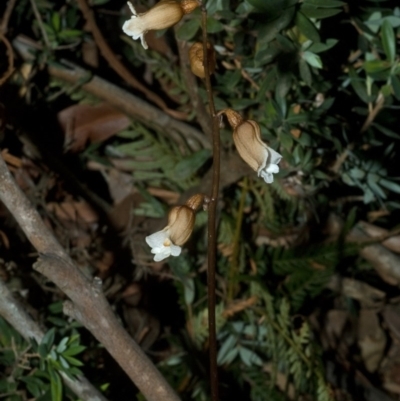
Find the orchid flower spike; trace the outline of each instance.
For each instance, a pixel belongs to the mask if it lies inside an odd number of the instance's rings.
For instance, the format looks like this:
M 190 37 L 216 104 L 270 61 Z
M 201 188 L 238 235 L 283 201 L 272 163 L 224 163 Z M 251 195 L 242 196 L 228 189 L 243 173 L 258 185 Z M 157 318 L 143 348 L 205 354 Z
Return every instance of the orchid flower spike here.
M 264 179 L 266 183 L 273 183 L 273 174 L 279 172 L 279 168 L 278 164 L 282 158 L 280 154 L 266 145 L 261 139 L 261 134 L 259 124 L 252 120 L 243 120 L 240 114 L 231 109 L 226 109 L 217 114 L 225 114 L 231 126 L 234 130 L 233 135 L 233 139 L 237 150 L 243 160 Z
M 168 224 L 164 229 L 146 237 L 146 242 L 152 249 L 151 251 L 154 255 L 154 261 L 158 262 L 170 256 L 179 256 L 181 253 L 181 247 L 189 238 L 192 233 L 195 221 L 195 213 L 204 202 L 204 195 L 200 194 L 196 194 L 187 201 L 185 205 L 173 207 L 168 215 Z
M 150 30 L 161 30 L 172 26 L 179 22 L 184 15 L 191 12 L 201 4 L 196 0 L 182 0 L 181 2 L 174 0 L 161 0 L 146 12 L 144 13 L 138 14 L 131 2 L 128 1 L 128 5 L 133 15 L 123 25 L 122 29 L 127 35 L 132 37 L 135 40 L 140 38 L 143 47 L 147 50 L 148 46 L 145 40 L 144 35 Z

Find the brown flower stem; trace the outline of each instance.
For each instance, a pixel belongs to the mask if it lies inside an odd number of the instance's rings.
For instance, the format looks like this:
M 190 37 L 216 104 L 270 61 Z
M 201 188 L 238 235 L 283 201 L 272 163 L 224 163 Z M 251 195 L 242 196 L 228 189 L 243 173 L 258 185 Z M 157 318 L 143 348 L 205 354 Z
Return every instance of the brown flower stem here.
M 216 227 L 216 210 L 219 191 L 220 169 L 220 145 L 219 118 L 216 113 L 210 76 L 209 69 L 207 45 L 207 13 L 205 5 L 202 5 L 202 24 L 205 82 L 208 99 L 210 113 L 212 121 L 213 168 L 212 185 L 208 218 L 208 272 L 207 276 L 208 284 L 208 312 L 209 334 L 210 379 L 211 393 L 211 401 L 218 401 L 218 382 L 217 359 L 216 322 L 215 316 L 216 300 L 216 242 L 217 238 Z

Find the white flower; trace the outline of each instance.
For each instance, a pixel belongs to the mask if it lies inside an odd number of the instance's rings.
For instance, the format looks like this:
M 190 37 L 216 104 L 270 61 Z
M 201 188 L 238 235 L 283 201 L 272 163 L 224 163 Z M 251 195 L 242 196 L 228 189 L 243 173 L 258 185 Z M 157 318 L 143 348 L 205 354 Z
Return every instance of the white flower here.
M 133 14 L 129 20 L 124 23 L 122 28 L 124 32 L 135 40 L 140 38 L 143 47 L 147 50 L 148 46 L 145 40 L 144 35 L 150 30 L 161 30 L 172 26 L 179 22 L 183 16 L 185 14 L 189 13 L 199 6 L 198 0 L 184 0 L 181 2 L 174 0 L 162 0 L 144 13 L 138 14 L 131 2 L 127 2 L 132 14 Z
M 179 256 L 181 252 L 181 247 L 189 238 L 193 230 L 195 219 L 195 212 L 203 200 L 203 196 L 197 194 L 189 199 L 185 205 L 173 207 L 168 216 L 168 224 L 164 229 L 146 237 L 147 244 L 152 248 L 151 252 L 155 254 L 154 261 L 160 261 L 170 256 Z
M 179 256 L 181 252 L 181 247 L 173 244 L 169 237 L 170 234 L 168 226 L 166 228 L 151 235 L 146 237 L 146 241 L 148 245 L 152 248 L 151 253 L 155 254 L 154 261 L 158 262 L 170 256 L 170 255 L 175 256 Z
M 259 124 L 252 120 L 243 120 L 239 114 L 231 109 L 226 109 L 220 113 L 225 113 L 232 128 L 234 128 L 233 139 L 238 152 L 244 161 L 264 179 L 266 183 L 273 183 L 273 174 L 280 172 L 278 164 L 282 158 L 280 154 L 266 145 L 261 139 L 261 134 Z

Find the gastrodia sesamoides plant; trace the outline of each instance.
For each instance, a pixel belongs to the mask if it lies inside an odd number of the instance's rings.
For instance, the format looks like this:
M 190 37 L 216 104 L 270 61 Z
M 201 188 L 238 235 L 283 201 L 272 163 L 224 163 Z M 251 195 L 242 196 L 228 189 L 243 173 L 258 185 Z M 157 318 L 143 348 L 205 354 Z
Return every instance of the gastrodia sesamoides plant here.
M 195 221 L 195 212 L 204 204 L 204 195 L 200 194 L 196 194 L 189 199 L 185 204 L 186 205 L 176 206 L 171 209 L 168 215 L 168 225 L 162 230 L 152 234 L 146 237 L 146 242 L 152 249 L 151 251 L 154 255 L 154 261 L 160 261 L 170 256 L 179 256 L 182 250 L 181 246 L 186 243 L 192 233 Z
M 260 128 L 257 122 L 252 120 L 244 120 L 239 113 L 231 109 L 225 109 L 218 113 L 220 115 L 225 114 L 229 123 L 233 129 L 233 139 L 237 150 L 242 159 L 255 171 L 264 179 L 266 183 L 272 183 L 274 179 L 273 174 L 278 173 L 280 169 L 278 165 L 282 157 L 279 153 L 269 147 L 262 141 Z
M 170 0 L 162 0 L 156 4 L 145 13 L 137 13 L 131 2 L 127 3 L 133 15 L 124 23 L 122 28 L 124 32 L 135 40 L 140 39 L 143 47 L 146 49 L 148 48 L 144 35 L 151 30 L 160 30 L 168 28 L 174 25 L 180 21 L 184 15 L 190 13 L 199 6 L 199 2 L 196 0 L 184 0 L 180 1 Z

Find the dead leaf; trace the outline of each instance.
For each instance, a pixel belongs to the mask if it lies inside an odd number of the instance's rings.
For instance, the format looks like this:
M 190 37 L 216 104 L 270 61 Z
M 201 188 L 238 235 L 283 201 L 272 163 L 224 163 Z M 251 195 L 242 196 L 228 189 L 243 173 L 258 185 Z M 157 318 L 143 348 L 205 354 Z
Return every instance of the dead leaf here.
M 365 233 L 372 238 L 377 238 L 382 237 L 388 234 L 390 232 L 387 230 L 372 224 L 362 221 L 358 223 L 358 224 Z M 381 242 L 382 245 L 394 252 L 400 253 L 400 235 L 395 235 L 397 236 L 390 237 Z
M 61 126 L 65 136 L 64 144 L 64 148 L 73 152 L 77 152 L 83 149 L 87 142 L 94 143 L 102 142 L 121 131 L 129 126 L 130 122 L 127 116 L 105 103 L 94 106 L 83 104 L 78 104 L 67 108 L 58 113 L 58 120 Z
M 252 306 L 257 303 L 258 299 L 255 295 L 251 297 L 246 299 L 238 300 L 235 301 L 227 305 L 227 306 L 223 312 L 223 316 L 226 317 L 230 317 L 237 313 L 242 311 Z
M 363 361 L 367 370 L 372 373 L 377 370 L 383 357 L 387 342 L 385 333 L 380 325 L 379 319 L 377 315 L 377 311 L 364 309 L 359 312 L 358 333 L 358 344 L 360 348 Z
M 96 213 L 87 202 L 83 201 L 75 201 L 71 200 L 58 203 L 56 202 L 50 202 L 46 205 L 48 210 L 52 212 L 61 220 L 66 221 L 70 221 L 74 222 L 81 221 L 88 224 L 92 224 L 98 221 L 98 217 Z

